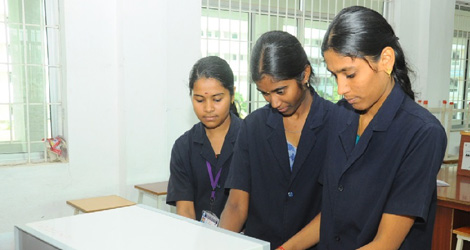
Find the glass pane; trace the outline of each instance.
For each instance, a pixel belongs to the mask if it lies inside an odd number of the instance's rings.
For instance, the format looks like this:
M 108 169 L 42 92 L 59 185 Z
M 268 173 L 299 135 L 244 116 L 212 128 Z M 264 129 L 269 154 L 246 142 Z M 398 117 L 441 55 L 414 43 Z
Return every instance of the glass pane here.
M 252 5 L 256 6 L 256 7 L 260 6 L 265 9 L 269 6 L 271 6 L 271 9 L 275 9 L 278 6 L 283 9 L 288 8 L 292 9 L 296 8 L 297 5 L 298 7 L 299 0 L 251 0 Z M 241 0 L 241 1 L 244 5 L 249 4 L 250 0 Z
M 0 2 L 0 22 L 4 22 L 8 19 L 6 19 L 6 14 L 5 1 L 1 1 L 3 2 Z
M 32 142 L 36 141 L 40 141 L 48 135 L 45 121 L 46 117 L 46 110 L 44 105 L 30 105 L 29 108 L 29 123 L 30 135 L 30 139 Z
M 276 17 L 273 16 L 269 17 L 266 15 L 254 15 L 254 20 L 255 26 L 253 27 L 254 31 L 254 36 L 253 41 L 255 41 L 264 33 L 271 30 L 282 30 L 288 32 L 293 35 L 297 37 L 297 23 L 296 19 L 292 18 Z
M 340 95 L 338 95 L 337 90 L 337 84 L 334 78 L 334 77 L 329 76 L 331 77 L 318 77 L 316 81 L 315 88 L 319 95 L 323 97 L 328 100 L 335 102 L 339 101 L 343 97 Z
M 4 142 L 0 141 L 0 153 L 2 157 L 2 164 L 15 163 L 26 163 L 27 161 L 27 154 L 23 154 L 28 151 L 26 142 Z
M 58 0 L 45 0 L 44 3 L 45 6 L 46 20 L 45 24 L 49 26 L 56 26 L 56 28 L 59 24 L 59 9 L 58 11 L 59 5 Z
M 201 39 L 201 53 L 202 57 L 204 57 L 208 55 L 208 53 L 207 49 L 209 48 L 207 44 L 208 44 L 207 40 L 203 39 Z
M 11 127 L 10 120 L 10 110 L 9 105 L 0 104 L 0 142 L 9 141 L 12 139 L 11 136 L 10 131 Z
M 25 18 L 26 24 L 34 24 L 38 25 L 41 24 L 41 19 L 43 16 L 43 9 L 42 5 L 41 0 L 23 0 L 25 5 Z
M 449 97 L 449 101 L 453 101 L 455 102 L 463 100 L 464 88 L 465 84 L 464 83 L 465 79 L 464 77 L 466 64 L 467 44 L 467 39 L 460 37 L 454 37 L 453 41 L 451 59 L 450 82 Z M 462 35 L 461 31 L 459 35 Z
M 55 28 L 46 28 L 46 31 L 47 47 L 45 48 L 46 54 L 48 60 L 47 65 L 58 66 L 60 63 L 60 51 L 58 48 L 60 47 L 59 40 L 59 30 Z M 44 60 L 43 64 L 47 64 Z
M 31 142 L 31 152 L 35 152 L 40 154 L 39 155 L 35 155 L 34 159 L 35 157 L 36 159 L 34 160 L 38 162 L 43 161 L 44 157 L 44 153 L 46 149 L 46 145 L 45 143 L 41 141 L 36 141 L 38 142 Z
M 251 83 L 250 85 L 251 89 L 251 111 L 252 111 L 260 107 L 262 107 L 268 103 L 264 98 L 261 93 L 257 90 L 257 87 L 255 83 Z
M 238 1 L 234 0 L 202 0 L 202 7 L 220 8 L 222 9 L 231 7 L 233 9 L 239 9 L 257 11 L 261 8 L 263 10 L 267 10 L 269 5 L 271 12 L 276 12 L 279 5 L 283 12 L 287 6 L 288 9 L 293 9 L 300 4 L 299 3 L 300 0 L 242 0 Z M 251 6 L 249 5 L 251 1 Z
M 51 67 L 47 67 L 44 69 L 48 70 L 49 79 L 48 83 L 49 83 L 46 87 L 46 91 L 47 99 L 48 100 L 52 103 L 58 103 L 62 101 L 60 93 L 61 93 L 60 85 L 61 81 L 61 69 L 59 68 Z
M 26 79 L 25 75 L 24 66 L 20 65 L 11 65 L 11 77 L 10 82 L 11 80 L 10 88 L 11 102 L 14 103 L 25 103 L 26 101 L 26 96 L 25 79 Z
M 22 7 L 22 1 L 14 0 L 8 0 L 6 1 L 8 4 L 8 19 L 10 23 L 21 23 L 23 22 Z
M 16 142 L 25 142 L 27 141 L 26 120 L 27 114 L 25 105 L 17 104 L 15 104 L 10 107 L 12 108 L 11 115 L 11 124 L 12 136 L 12 140 Z
M 44 71 L 44 67 L 36 66 L 29 66 L 28 69 L 28 82 L 29 88 L 28 90 L 29 94 L 28 99 L 29 97 L 29 102 L 30 104 L 37 103 L 44 103 L 46 100 L 46 96 L 45 98 L 46 92 L 45 88 L 46 86 L 46 81 Z
M 44 54 L 42 49 L 43 47 L 42 39 L 41 28 L 34 26 L 26 26 L 27 42 L 26 40 L 27 52 L 27 60 L 28 64 L 44 64 Z
M 12 24 L 8 26 L 9 42 L 10 42 L 9 47 L 9 59 L 11 63 L 16 64 L 23 64 L 25 63 L 24 56 L 24 35 L 22 25 L 14 24 Z
M 0 63 L 7 63 L 8 61 L 8 55 L 7 53 L 8 45 L 7 43 L 8 39 L 6 35 L 6 28 L 7 26 L 2 23 L 0 23 Z M 1 2 L 0 5 L 1 7 Z
M 9 74 L 7 65 L 0 65 L 0 103 L 9 103 L 9 80 L 8 76 Z

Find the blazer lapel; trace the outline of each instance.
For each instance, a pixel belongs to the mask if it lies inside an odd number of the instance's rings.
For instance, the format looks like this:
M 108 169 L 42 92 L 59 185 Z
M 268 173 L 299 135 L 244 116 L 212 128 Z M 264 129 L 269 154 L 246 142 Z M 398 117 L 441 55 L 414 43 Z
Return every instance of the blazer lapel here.
M 294 180 L 297 174 L 303 166 L 305 161 L 309 155 L 312 151 L 317 139 L 315 132 L 315 129 L 323 125 L 323 122 L 325 114 L 324 106 L 319 96 L 315 92 L 312 98 L 314 98 L 310 108 L 310 110 L 304 125 L 299 143 L 297 148 L 297 152 L 295 158 L 293 166 L 291 178 L 291 182 Z
M 397 82 L 391 92 L 363 133 L 359 141 L 356 145 L 349 143 L 356 141 L 350 139 L 351 135 L 356 136 L 359 116 L 356 116 L 355 120 L 349 125 L 349 129 L 340 134 L 340 138 L 346 153 L 348 157 L 346 167 L 342 170 L 342 174 L 347 171 L 348 168 L 354 164 L 356 160 L 362 156 L 366 150 L 372 137 L 374 132 L 386 131 L 391 124 L 405 96 L 405 95 L 398 83 Z M 348 152 L 352 152 L 349 158 Z M 355 130 L 351 132 L 351 128 Z M 353 127 L 352 124 L 356 124 Z
M 288 177 L 290 174 L 290 169 L 287 146 L 287 142 L 285 137 L 284 128 L 282 121 L 282 116 L 275 111 L 271 109 L 267 119 L 266 125 L 272 130 L 268 132 L 268 141 L 273 154 L 276 159 L 278 163 L 277 166 L 284 176 Z
M 352 114 L 347 120 L 346 118 L 346 123 L 339 126 L 343 128 L 338 135 L 343 151 L 343 155 L 345 156 L 345 160 L 347 164 L 341 164 L 340 174 L 345 172 L 359 156 L 356 154 L 355 150 L 357 150 L 356 145 L 356 141 L 359 115 L 352 112 L 353 116 Z M 335 153 L 340 153 L 339 151 Z
M 240 120 L 233 115 L 232 114 L 231 121 L 231 122 L 229 130 L 226 135 L 223 146 L 222 147 L 222 151 L 218 159 L 217 158 L 217 163 L 218 167 L 224 166 L 224 165 L 230 158 L 233 153 L 235 143 L 237 138 L 240 125 Z
M 214 152 L 212 149 L 210 142 L 207 137 L 205 133 L 204 126 L 202 125 L 198 131 L 197 140 L 201 145 L 200 154 L 204 159 L 210 163 L 213 168 L 216 168 L 216 161 Z

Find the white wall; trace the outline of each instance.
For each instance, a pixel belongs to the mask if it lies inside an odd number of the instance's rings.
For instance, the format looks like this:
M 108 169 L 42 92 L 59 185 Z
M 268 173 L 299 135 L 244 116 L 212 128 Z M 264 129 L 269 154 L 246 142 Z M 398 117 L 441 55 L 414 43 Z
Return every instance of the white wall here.
M 417 93 L 417 99 L 428 100 L 430 106 L 436 107 L 441 104 L 441 100 L 447 100 L 448 98 L 450 75 L 450 60 L 454 20 L 454 14 L 455 0 L 444 1 L 438 0 L 394 0 L 393 8 L 393 12 L 391 23 L 394 27 L 396 33 L 404 50 L 411 67 L 414 71 L 416 75 L 413 87 Z
M 429 100 L 429 107 L 440 107 L 443 100 L 448 100 L 449 96 L 450 68 L 450 60 L 454 22 L 455 0 L 448 0 L 444 1 L 440 0 L 394 0 L 392 7 L 391 23 L 394 28 L 407 57 L 409 63 L 415 74 L 415 78 L 413 82 L 413 88 L 417 95 L 417 100 Z M 460 134 L 457 132 L 451 134 L 448 142 L 450 154 L 456 155 L 460 141 Z
M 200 56 L 200 15 L 201 11 L 200 2 L 188 0 L 175 2 L 163 0 L 154 1 L 142 0 L 118 0 L 118 48 L 120 99 L 119 107 L 122 112 L 120 116 L 120 183 L 121 193 L 135 200 L 137 194 L 132 185 L 154 181 L 167 180 L 169 175 L 169 160 L 171 148 L 175 139 L 196 122 L 190 101 L 187 81 L 191 67 Z
M 169 1 L 163 0 L 63 0 L 64 40 L 66 56 L 67 136 L 70 154 L 70 163 L 64 164 L 6 167 L 0 167 L 0 188 L 2 195 L 0 202 L 0 233 L 11 232 L 14 225 L 73 214 L 73 209 L 66 204 L 66 200 L 113 194 L 117 194 L 136 201 L 138 192 L 132 187 L 137 184 L 168 179 L 168 165 L 171 147 L 176 137 L 192 126 L 196 119 L 193 114 L 186 83 L 191 66 L 200 56 L 200 2 L 192 0 Z

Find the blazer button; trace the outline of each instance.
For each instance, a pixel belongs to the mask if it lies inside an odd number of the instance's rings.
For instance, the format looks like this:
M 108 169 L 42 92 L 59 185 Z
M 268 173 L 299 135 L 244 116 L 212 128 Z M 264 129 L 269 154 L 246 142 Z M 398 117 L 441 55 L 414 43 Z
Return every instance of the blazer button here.
M 343 185 L 339 185 L 338 188 L 338 189 L 341 193 L 344 189 Z
M 288 192 L 288 197 L 292 198 L 294 196 L 293 192 Z
M 340 237 L 338 236 L 336 236 L 334 237 L 335 241 L 340 241 Z

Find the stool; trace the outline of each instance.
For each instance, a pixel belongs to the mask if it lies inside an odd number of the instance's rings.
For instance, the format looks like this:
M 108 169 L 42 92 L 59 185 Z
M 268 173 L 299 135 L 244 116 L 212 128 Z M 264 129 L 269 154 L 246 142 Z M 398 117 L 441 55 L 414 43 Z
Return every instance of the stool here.
M 456 250 L 462 250 L 463 248 L 463 241 L 467 241 L 470 242 L 470 227 L 460 227 L 462 228 L 455 229 L 454 228 L 453 233 L 456 234 L 457 238 Z
M 167 195 L 167 191 L 168 181 L 163 181 L 161 182 L 150 183 L 146 184 L 137 185 L 133 186 L 140 191 L 139 192 L 138 203 L 142 203 L 144 194 L 149 194 L 155 196 L 156 196 L 157 202 L 157 208 L 160 208 L 160 201 L 159 196 Z
M 106 196 L 83 199 L 75 200 L 70 200 L 65 202 L 75 208 L 75 215 L 79 213 L 80 211 L 84 213 L 88 213 L 93 212 L 100 211 L 117 208 L 134 205 L 137 204 L 133 202 L 116 195 L 109 195 L 111 196 Z

